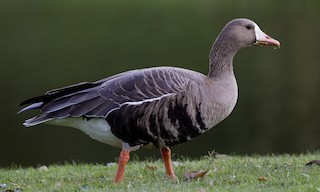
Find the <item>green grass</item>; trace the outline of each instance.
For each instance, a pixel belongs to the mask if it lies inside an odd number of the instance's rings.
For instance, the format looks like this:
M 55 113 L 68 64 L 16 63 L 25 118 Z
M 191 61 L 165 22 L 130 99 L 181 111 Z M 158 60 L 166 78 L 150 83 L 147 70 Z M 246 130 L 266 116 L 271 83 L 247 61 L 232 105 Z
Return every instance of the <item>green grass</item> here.
M 172 191 L 176 192 L 181 191 L 320 191 L 320 166 L 316 165 L 306 167 L 305 164 L 312 160 L 320 158 L 320 152 L 301 155 L 281 155 L 259 156 L 230 156 L 221 158 L 217 158 L 209 155 L 196 160 L 192 160 L 184 158 L 177 159 L 174 168 L 179 181 L 173 181 L 166 178 L 164 167 L 161 160 L 140 161 L 134 160 L 130 161 L 127 167 L 124 182 L 120 184 L 116 184 L 112 183 L 113 177 L 117 167 L 116 165 L 85 164 L 49 165 L 47 170 L 42 170 L 38 168 L 22 168 L 18 167 L 4 168 L 0 169 L 0 184 L 7 184 L 0 191 L 12 190 L 31 191 L 108 191 L 112 190 L 117 191 Z M 184 174 L 191 171 L 198 171 L 200 170 L 209 171 L 204 177 L 189 181 L 184 178 Z

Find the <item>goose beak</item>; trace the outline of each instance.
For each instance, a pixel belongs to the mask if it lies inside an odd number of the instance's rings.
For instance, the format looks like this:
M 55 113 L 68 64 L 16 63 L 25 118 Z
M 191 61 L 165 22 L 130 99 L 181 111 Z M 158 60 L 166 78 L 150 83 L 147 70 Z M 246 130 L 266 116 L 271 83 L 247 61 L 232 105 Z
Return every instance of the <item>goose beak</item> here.
M 255 26 L 254 30 L 255 28 L 256 42 L 255 41 L 254 45 L 269 45 L 277 47 L 280 47 L 280 42 L 275 39 L 274 39 L 266 34 L 260 29 L 258 25 L 255 25 Z

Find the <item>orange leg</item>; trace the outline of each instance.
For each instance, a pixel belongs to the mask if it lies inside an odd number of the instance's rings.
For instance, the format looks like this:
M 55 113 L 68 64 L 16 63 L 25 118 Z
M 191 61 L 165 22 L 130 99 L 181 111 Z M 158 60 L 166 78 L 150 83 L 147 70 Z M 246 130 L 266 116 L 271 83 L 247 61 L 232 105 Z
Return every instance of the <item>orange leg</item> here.
M 130 158 L 130 155 L 128 150 L 122 150 L 119 156 L 118 165 L 118 169 L 114 179 L 115 184 L 116 183 L 120 183 L 123 179 L 124 174 L 125 170 L 125 167 Z
M 161 152 L 162 158 L 163 159 L 166 170 L 166 173 L 170 178 L 175 179 L 176 179 L 176 177 L 174 173 L 171 161 L 171 151 L 169 147 L 164 147 L 166 148 L 161 148 Z

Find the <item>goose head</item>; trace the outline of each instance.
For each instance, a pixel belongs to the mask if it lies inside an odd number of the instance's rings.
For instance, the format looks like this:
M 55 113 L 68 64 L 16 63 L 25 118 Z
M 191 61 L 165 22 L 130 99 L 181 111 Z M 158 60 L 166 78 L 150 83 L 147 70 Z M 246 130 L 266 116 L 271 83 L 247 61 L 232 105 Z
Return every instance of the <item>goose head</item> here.
M 280 47 L 280 42 L 263 32 L 257 24 L 253 21 L 248 19 L 242 18 L 240 19 L 235 19 L 231 21 L 224 27 L 219 36 L 223 36 L 226 41 L 224 42 L 232 42 L 233 45 L 237 45 L 237 48 L 243 48 L 252 46 L 257 45 L 268 45 L 278 47 Z

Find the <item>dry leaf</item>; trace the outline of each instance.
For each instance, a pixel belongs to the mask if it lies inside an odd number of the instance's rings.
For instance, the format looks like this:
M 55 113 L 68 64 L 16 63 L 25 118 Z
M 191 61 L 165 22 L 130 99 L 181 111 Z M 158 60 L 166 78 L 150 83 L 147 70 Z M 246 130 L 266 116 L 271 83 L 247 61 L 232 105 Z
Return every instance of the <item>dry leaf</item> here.
M 176 167 L 178 166 L 182 166 L 184 164 L 182 162 L 172 161 L 172 165 Z
M 146 169 L 147 168 L 153 171 L 157 169 L 157 167 L 155 166 L 150 165 L 146 165 Z
M 5 190 L 5 192 L 19 192 L 23 191 L 19 188 L 18 188 L 14 190 L 10 189 Z
M 309 162 L 304 166 L 318 165 L 320 165 L 320 160 L 313 160 Z
M 267 180 L 267 178 L 265 177 L 259 177 L 258 180 L 262 182 L 268 181 Z
M 207 171 L 196 171 L 194 172 L 189 172 L 184 174 L 185 179 L 190 180 L 192 180 L 204 177 L 206 175 Z
M 48 167 L 44 165 L 42 166 L 41 166 L 37 169 L 40 171 L 48 171 Z
M 214 150 L 212 151 L 208 151 L 208 155 L 209 157 L 218 158 L 225 158 L 229 157 L 229 156 L 225 154 L 221 154 L 217 152 Z
M 107 163 L 107 165 L 108 167 L 115 166 L 118 164 L 114 162 L 111 162 Z

